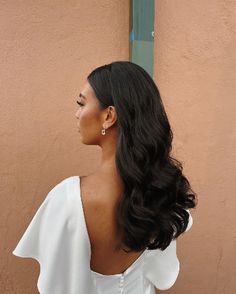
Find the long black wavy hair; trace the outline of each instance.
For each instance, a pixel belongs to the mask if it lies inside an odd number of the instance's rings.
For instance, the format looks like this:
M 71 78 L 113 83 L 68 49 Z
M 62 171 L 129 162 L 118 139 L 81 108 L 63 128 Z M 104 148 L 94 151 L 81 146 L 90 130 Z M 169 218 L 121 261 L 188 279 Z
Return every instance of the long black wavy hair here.
M 189 220 L 189 213 L 185 210 L 196 206 L 196 195 L 190 186 L 189 182 L 182 172 L 182 164 L 171 156 L 173 134 L 157 87 L 150 75 L 140 66 L 129 61 L 117 61 L 96 68 L 88 75 L 87 79 L 100 103 L 100 108 L 104 109 L 111 105 L 115 107 L 117 114 L 118 139 L 116 153 L 116 164 L 118 172 L 124 183 L 125 189 L 118 206 L 117 213 L 117 220 L 123 236 L 122 246 L 131 249 L 128 251 L 122 248 L 126 252 L 148 249 L 166 249 L 170 243 L 186 230 Z

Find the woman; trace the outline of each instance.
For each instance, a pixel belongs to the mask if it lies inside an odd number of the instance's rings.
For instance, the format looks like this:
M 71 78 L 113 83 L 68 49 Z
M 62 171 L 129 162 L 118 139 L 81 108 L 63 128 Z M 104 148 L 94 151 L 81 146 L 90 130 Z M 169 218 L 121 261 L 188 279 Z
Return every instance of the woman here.
M 176 255 L 176 239 L 192 226 L 192 218 L 188 209 L 196 207 L 196 196 L 182 172 L 182 164 L 170 155 L 173 135 L 158 89 L 153 80 L 143 68 L 129 61 L 118 61 L 97 68 L 91 72 L 82 88 L 77 102 L 79 106 L 76 114 L 81 141 L 87 145 L 99 145 L 102 149 L 102 161 L 100 166 L 94 173 L 87 176 L 73 176 L 63 180 L 51 190 L 40 207 L 13 253 L 18 256 L 35 258 L 40 264 L 40 273 L 37 286 L 40 294 L 93 294 L 97 293 L 152 294 L 158 289 L 165 290 L 173 285 L 179 273 L 179 261 Z

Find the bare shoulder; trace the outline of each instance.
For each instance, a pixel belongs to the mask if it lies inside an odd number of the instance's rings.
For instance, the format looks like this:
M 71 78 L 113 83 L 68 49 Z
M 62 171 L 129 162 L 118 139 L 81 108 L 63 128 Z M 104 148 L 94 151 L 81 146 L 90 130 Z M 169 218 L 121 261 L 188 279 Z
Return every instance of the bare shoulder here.
M 90 240 L 91 246 L 96 248 L 105 246 L 109 243 L 116 238 L 116 228 L 115 211 L 118 199 L 116 196 L 117 192 L 115 188 L 112 184 L 106 185 L 106 180 L 102 177 L 91 175 L 81 177 L 81 195 L 86 223 L 87 228 Z
M 128 253 L 124 252 L 122 248 L 122 233 L 117 223 L 116 214 L 118 205 L 124 188 L 119 178 L 117 179 L 114 175 L 106 174 L 106 176 L 100 176 L 96 177 L 92 176 L 81 177 L 81 197 L 83 204 L 85 219 L 88 233 L 92 249 L 90 264 L 92 270 L 108 275 L 122 272 L 125 270 L 141 255 L 140 252 Z

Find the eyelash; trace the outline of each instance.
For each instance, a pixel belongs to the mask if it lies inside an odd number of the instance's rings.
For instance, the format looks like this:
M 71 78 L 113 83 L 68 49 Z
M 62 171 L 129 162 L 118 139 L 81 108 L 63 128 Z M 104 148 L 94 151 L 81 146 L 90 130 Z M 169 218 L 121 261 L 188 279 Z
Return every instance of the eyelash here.
M 78 101 L 75 101 L 81 106 L 83 106 L 83 104 Z

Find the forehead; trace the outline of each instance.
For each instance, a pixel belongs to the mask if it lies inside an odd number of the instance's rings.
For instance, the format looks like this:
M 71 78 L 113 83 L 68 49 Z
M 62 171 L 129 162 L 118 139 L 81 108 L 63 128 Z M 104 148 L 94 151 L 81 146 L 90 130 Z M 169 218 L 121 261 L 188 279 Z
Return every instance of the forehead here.
M 87 97 L 83 99 L 87 99 L 86 100 L 92 99 L 96 99 L 96 97 L 94 92 L 88 81 L 86 81 L 83 85 L 80 92 L 81 95 Z

